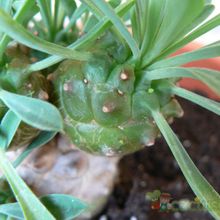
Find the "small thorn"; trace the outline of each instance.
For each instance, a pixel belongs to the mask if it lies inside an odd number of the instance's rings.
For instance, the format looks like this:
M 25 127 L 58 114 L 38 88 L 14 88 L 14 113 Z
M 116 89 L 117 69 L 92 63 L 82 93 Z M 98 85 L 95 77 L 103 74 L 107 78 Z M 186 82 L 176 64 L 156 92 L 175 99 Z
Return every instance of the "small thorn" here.
M 125 94 L 120 90 L 117 90 L 117 93 L 122 96 Z
M 154 140 L 151 140 L 147 142 L 144 144 L 148 147 L 152 146 L 156 143 L 155 142 Z
M 102 109 L 103 112 L 106 113 L 112 112 L 110 110 L 107 106 L 103 106 Z
M 88 84 L 88 80 L 86 78 L 82 81 L 86 84 Z
M 31 89 L 32 88 L 32 84 L 30 83 L 28 83 L 27 86 L 27 88 Z
M 72 86 L 71 82 L 66 82 L 68 83 L 64 83 L 63 88 L 64 91 L 72 91 Z
M 124 81 L 128 79 L 128 75 L 124 72 L 123 71 L 120 75 L 121 80 L 125 80 Z
M 115 108 L 116 107 L 112 104 L 107 104 L 102 107 L 102 111 L 105 113 L 109 113 L 113 111 Z

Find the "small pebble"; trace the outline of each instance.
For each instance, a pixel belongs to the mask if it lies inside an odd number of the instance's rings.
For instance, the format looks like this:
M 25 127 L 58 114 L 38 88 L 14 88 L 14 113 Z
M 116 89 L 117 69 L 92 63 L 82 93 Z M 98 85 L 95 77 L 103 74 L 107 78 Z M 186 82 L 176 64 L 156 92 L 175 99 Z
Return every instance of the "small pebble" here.
M 148 184 L 144 181 L 141 181 L 140 184 L 141 187 L 146 187 L 147 185 Z
M 108 220 L 107 216 L 106 215 L 102 215 L 99 219 L 100 220 Z
M 184 147 L 188 148 L 191 147 L 191 144 L 190 140 L 184 140 L 183 143 Z
M 174 213 L 174 218 L 179 219 L 181 218 L 181 213 L 177 212 Z
M 135 216 L 133 216 L 129 219 L 132 220 L 137 220 L 139 219 Z

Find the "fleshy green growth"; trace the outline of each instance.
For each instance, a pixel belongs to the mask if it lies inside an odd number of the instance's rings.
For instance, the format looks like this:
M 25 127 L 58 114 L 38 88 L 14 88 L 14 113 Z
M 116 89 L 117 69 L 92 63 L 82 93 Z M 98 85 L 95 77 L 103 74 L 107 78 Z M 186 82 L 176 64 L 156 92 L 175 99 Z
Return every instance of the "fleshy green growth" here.
M 31 75 L 26 73 L 25 70 L 31 61 L 30 62 L 29 56 L 29 52 L 28 48 L 23 47 L 21 45 L 9 47 L 6 52 L 6 56 L 8 63 L 1 69 L 0 82 L 2 89 L 15 93 L 48 101 L 49 97 L 50 87 L 49 83 L 43 75 L 38 72 Z M 33 139 L 39 135 L 40 130 L 30 126 L 23 122 L 22 122 L 19 127 L 14 137 L 12 142 L 9 147 L 11 151 L 28 145 Z M 1 109 L 0 116 L 2 118 L 8 110 L 8 107 L 0 100 Z
M 122 48 L 120 42 L 115 41 L 113 36 L 108 33 L 95 42 L 96 50 L 92 50 L 94 58 L 87 62 L 66 61 L 62 63 L 54 74 L 54 81 L 56 88 L 59 102 L 58 104 L 63 114 L 65 125 L 65 131 L 75 145 L 82 149 L 92 153 L 107 156 L 118 156 L 136 151 L 146 146 L 152 146 L 158 134 L 158 130 L 149 110 L 149 102 L 158 102 L 161 110 L 167 119 L 171 120 L 174 117 L 182 116 L 183 112 L 177 101 L 168 94 L 155 91 L 150 87 L 157 87 L 149 80 L 149 87 L 144 89 L 139 89 L 136 85 L 138 80 L 142 80 L 135 68 L 134 64 L 127 63 L 128 55 L 126 48 Z M 113 42 L 108 42 L 109 34 Z

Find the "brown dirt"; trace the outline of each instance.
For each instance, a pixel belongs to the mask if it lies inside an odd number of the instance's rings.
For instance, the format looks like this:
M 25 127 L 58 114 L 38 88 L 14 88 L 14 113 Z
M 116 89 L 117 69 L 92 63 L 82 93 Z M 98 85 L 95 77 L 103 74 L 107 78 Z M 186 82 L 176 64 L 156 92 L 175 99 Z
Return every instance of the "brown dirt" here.
M 120 174 L 118 178 L 113 192 L 103 212 L 92 220 L 182 220 L 206 220 L 213 219 L 208 213 L 204 212 L 164 213 L 151 209 L 150 202 L 144 198 L 147 192 L 159 189 L 163 192 L 170 193 L 175 200 L 184 199 L 184 198 L 193 200 L 194 195 L 184 178 L 165 141 L 162 138 L 157 140 L 155 146 L 147 148 L 134 154 L 126 156 L 120 161 Z M 185 112 L 184 117 L 175 121 L 172 125 L 173 130 L 177 133 L 181 141 L 197 166 L 219 193 L 220 191 L 220 176 L 219 172 L 220 168 L 220 119 L 216 115 L 193 104 L 184 100 L 180 100 Z

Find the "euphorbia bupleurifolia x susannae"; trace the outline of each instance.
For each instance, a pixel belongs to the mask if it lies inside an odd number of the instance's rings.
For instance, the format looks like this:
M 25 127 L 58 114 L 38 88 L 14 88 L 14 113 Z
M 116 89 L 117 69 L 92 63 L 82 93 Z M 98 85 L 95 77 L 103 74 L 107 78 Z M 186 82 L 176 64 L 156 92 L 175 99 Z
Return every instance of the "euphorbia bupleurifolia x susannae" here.
M 82 0 L 79 5 L 73 0 L 0 0 L 0 115 L 1 119 L 0 132 L 0 167 L 4 175 L 1 180 L 1 190 L 0 195 L 1 201 L 0 212 L 5 220 L 7 216 L 17 219 L 37 220 L 72 219 L 83 211 L 87 207 L 84 203 L 68 195 L 47 195 L 38 199 L 31 191 L 14 170 L 32 150 L 43 145 L 53 138 L 58 131 L 67 135 L 74 144 L 80 148 L 91 153 L 106 156 L 119 156 L 136 151 L 144 147 L 153 145 L 156 137 L 161 133 L 166 140 L 187 181 L 198 198 L 215 219 L 220 219 L 220 196 L 206 180 L 195 166 L 175 134 L 170 127 L 168 122 L 183 115 L 183 111 L 175 97 L 179 96 L 195 103 L 215 113 L 220 115 L 220 104 L 216 102 L 179 87 L 176 83 L 183 77 L 199 79 L 220 95 L 220 73 L 214 70 L 199 68 L 185 68 L 181 66 L 192 61 L 205 59 L 220 56 L 220 43 L 216 42 L 197 50 L 176 56 L 171 56 L 175 51 L 214 28 L 220 25 L 220 15 L 209 18 L 214 9 L 212 1 L 204 0 L 108 0 Z M 26 146 L 21 155 L 13 163 L 8 160 L 5 152 L 22 146 Z M 18 203 L 12 203 L 14 197 Z M 8 181 L 11 191 L 7 186 Z

